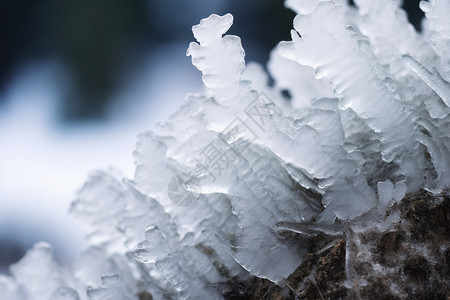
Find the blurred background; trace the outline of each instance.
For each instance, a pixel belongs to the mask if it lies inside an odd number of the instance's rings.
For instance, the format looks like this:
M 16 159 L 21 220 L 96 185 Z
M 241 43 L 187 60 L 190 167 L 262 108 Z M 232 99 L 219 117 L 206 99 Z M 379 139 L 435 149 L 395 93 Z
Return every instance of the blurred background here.
M 200 74 L 185 55 L 189 42 L 193 40 L 191 27 L 212 13 L 223 14 L 230 12 L 235 18 L 230 33 L 241 37 L 247 60 L 265 64 L 273 47 L 281 40 L 288 40 L 294 14 L 283 6 L 283 0 L 95 0 L 1 0 L 0 5 L 0 227 L 0 273 L 8 273 L 8 266 L 22 257 L 35 242 L 43 240 L 53 244 L 56 258 L 61 263 L 69 263 L 84 246 L 85 229 L 67 213 L 69 206 L 91 171 L 113 167 L 121 171 L 125 177 L 132 178 L 134 169 L 132 154 L 137 133 L 151 129 L 157 121 L 162 121 L 179 106 L 187 93 L 200 91 L 202 86 Z M 407 0 L 404 5 L 413 24 L 419 29 L 422 16 L 417 1 Z

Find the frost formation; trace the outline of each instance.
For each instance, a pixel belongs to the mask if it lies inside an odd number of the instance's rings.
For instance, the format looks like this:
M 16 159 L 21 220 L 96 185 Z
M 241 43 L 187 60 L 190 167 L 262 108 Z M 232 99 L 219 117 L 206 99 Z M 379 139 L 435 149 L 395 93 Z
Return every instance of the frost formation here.
M 81 254 L 70 269 L 58 266 L 52 256 L 50 244 L 36 244 L 21 261 L 11 267 L 12 277 L 0 276 L 0 293 L 3 299 L 138 299 L 138 295 L 152 295 L 153 299 L 220 299 L 234 291 L 236 282 L 247 282 L 253 275 L 281 285 L 302 261 L 307 252 L 307 239 L 318 234 L 337 235 L 349 230 L 385 229 L 399 221 L 399 214 L 386 214 L 387 210 L 409 193 L 424 189 L 433 194 L 444 193 L 450 184 L 450 0 L 422 1 L 420 6 L 426 15 L 421 33 L 416 32 L 396 0 L 356 0 L 356 9 L 343 1 L 287 0 L 285 5 L 298 13 L 291 32 L 292 40 L 281 43 L 272 51 L 268 68 L 276 83 L 270 87 L 268 76 L 260 65 L 243 61 L 245 55 L 239 36 L 225 35 L 234 20 L 231 15 L 211 15 L 192 28 L 196 42 L 190 43 L 187 54 L 201 72 L 205 88 L 203 94 L 189 94 L 180 108 L 154 132 L 145 132 L 139 135 L 135 153 L 136 170 L 134 179 L 123 179 L 116 171 L 98 172 L 92 175 L 72 204 L 71 213 L 90 224 L 93 229 L 89 237 L 92 246 Z M 289 100 L 283 98 L 281 90 L 288 90 L 293 97 Z M 174 185 L 180 177 L 185 181 L 180 185 Z

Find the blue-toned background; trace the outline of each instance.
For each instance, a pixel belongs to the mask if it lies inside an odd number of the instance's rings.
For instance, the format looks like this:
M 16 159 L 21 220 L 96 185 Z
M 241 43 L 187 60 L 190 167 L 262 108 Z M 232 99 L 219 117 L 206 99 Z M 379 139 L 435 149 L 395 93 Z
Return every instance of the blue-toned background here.
M 84 228 L 66 213 L 70 202 L 91 171 L 111 167 L 121 170 L 125 177 L 133 177 L 134 168 L 132 154 L 137 133 L 152 128 L 155 122 L 165 119 L 182 101 L 186 93 L 199 91 L 201 87 L 200 73 L 192 66 L 185 52 L 192 38 L 191 27 L 212 13 L 223 14 L 231 12 L 236 19 L 229 33 L 239 35 L 242 39 L 247 61 L 266 62 L 270 51 L 280 40 L 288 40 L 294 14 L 283 7 L 283 0 L 40 0 L 1 0 L 0 6 L 0 273 L 7 272 L 7 266 L 18 260 L 33 243 L 44 240 L 54 244 L 56 259 L 63 263 L 69 262 L 84 245 Z M 406 0 L 405 5 L 415 26 L 419 26 L 421 15 L 417 1 Z

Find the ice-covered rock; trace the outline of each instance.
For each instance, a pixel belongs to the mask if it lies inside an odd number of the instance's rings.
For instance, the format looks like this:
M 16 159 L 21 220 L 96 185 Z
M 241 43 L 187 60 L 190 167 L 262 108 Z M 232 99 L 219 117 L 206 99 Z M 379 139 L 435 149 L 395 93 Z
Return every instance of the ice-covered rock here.
M 388 231 L 399 219 L 399 213 L 394 211 L 406 194 L 423 189 L 435 195 L 450 187 L 449 50 L 449 0 L 421 1 L 426 17 L 424 33 L 415 32 L 396 0 L 355 0 L 356 7 L 349 6 L 346 1 L 288 0 L 285 4 L 297 13 L 291 33 L 292 41 L 283 42 L 273 50 L 268 66 L 275 84 L 269 85 L 268 75 L 259 64 L 246 64 L 244 51 L 239 37 L 225 34 L 234 21 L 231 15 L 211 15 L 192 28 L 196 42 L 190 43 L 187 54 L 201 72 L 205 88 L 204 93 L 188 95 L 180 108 L 154 131 L 140 133 L 134 154 L 136 169 L 134 179 L 122 179 L 120 173 L 112 170 L 94 173 L 79 192 L 70 212 L 91 226 L 90 247 L 79 256 L 70 269 L 60 268 L 53 259 L 49 244 L 38 244 L 19 262 L 11 267 L 12 277 L 0 276 L 0 293 L 6 299 L 137 299 L 150 294 L 155 299 L 221 299 L 227 295 L 242 295 L 238 283 L 246 283 L 254 277 L 265 278 L 281 286 L 303 260 L 311 245 L 311 238 L 320 234 L 330 237 L 358 234 L 367 230 Z M 348 279 L 343 285 L 351 290 L 365 282 L 354 276 L 354 270 L 348 266 Z M 281 91 L 287 91 L 292 99 L 285 99 Z

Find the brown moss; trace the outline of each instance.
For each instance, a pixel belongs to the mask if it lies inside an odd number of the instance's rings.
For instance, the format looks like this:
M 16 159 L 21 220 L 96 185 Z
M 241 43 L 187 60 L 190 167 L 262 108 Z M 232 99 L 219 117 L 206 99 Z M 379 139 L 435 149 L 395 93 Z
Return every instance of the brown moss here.
M 280 287 L 267 280 L 263 279 L 262 279 L 258 281 L 256 289 L 254 293 L 248 298 L 243 298 L 241 299 L 258 300 L 264 300 L 262 299 L 269 300 L 278 300 L 289 299 L 283 295 L 282 290 Z
M 421 256 L 414 256 L 412 257 L 407 259 L 404 263 L 404 268 L 403 268 L 405 275 L 409 276 L 412 279 L 420 282 L 424 280 L 429 276 L 430 270 L 430 266 L 425 258 Z
M 402 202 L 400 207 L 403 217 L 410 222 L 410 230 L 413 241 L 421 241 L 433 239 L 443 240 L 450 240 L 450 200 L 449 196 L 444 196 L 441 202 L 437 205 L 433 205 L 434 197 L 424 191 L 420 191 L 406 196 Z
M 388 282 L 385 280 L 381 278 L 374 278 L 371 280 L 369 280 L 367 287 L 364 288 L 362 294 L 363 299 L 373 300 L 377 300 L 381 299 L 386 300 L 397 300 L 401 299 L 398 296 L 394 295 L 390 292 L 390 288 Z
M 301 299 L 321 299 L 322 297 L 326 299 L 343 299 L 346 294 L 346 290 L 342 284 L 345 279 L 345 240 L 340 238 L 332 248 L 319 254 L 313 253 L 309 253 L 306 258 L 298 268 L 293 273 L 288 279 L 291 286 L 296 287 L 300 287 L 298 293 Z M 324 243 L 317 241 L 315 245 Z
M 145 291 L 143 293 L 142 291 L 139 295 L 139 300 L 153 300 L 153 296 L 149 293 Z
M 402 251 L 402 243 L 405 239 L 405 233 L 399 229 L 394 231 L 390 231 L 382 234 L 377 246 L 377 254 L 376 252 L 377 261 L 381 264 L 389 267 L 393 267 L 399 263 L 398 251 Z
M 297 299 L 383 299 L 391 300 L 404 299 L 437 299 L 450 300 L 450 198 L 444 195 L 439 202 L 424 190 L 413 194 L 407 195 L 400 205 L 393 209 L 400 209 L 402 222 L 398 225 L 396 229 L 385 232 L 370 231 L 359 235 L 361 243 L 370 251 L 375 261 L 366 261 L 355 258 L 354 269 L 358 276 L 367 280 L 367 285 L 359 288 L 356 294 L 352 294 L 342 285 L 346 278 L 345 268 L 346 242 L 345 237 L 338 240 L 335 245 L 323 252 L 319 250 L 324 248 L 333 239 L 324 235 L 319 235 L 304 242 L 309 245 L 309 252 L 300 265 L 286 280 L 290 287 L 295 290 L 295 294 L 287 288 L 282 288 L 266 280 L 257 279 L 251 288 L 251 292 L 238 299 L 294 299 L 297 293 Z M 373 268 L 377 262 L 391 272 L 380 276 L 376 275 Z M 428 255 L 422 255 L 417 251 L 418 247 L 428 249 Z M 400 293 L 395 295 L 390 288 L 394 283 Z

